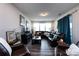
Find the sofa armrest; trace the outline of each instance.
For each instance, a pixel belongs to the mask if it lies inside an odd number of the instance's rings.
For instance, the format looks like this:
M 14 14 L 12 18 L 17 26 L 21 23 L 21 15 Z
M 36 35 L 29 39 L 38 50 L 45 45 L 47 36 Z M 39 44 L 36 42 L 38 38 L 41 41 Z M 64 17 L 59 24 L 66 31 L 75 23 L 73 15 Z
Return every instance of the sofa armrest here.
M 17 44 L 19 45 L 12 46 L 12 56 L 30 56 L 30 53 L 28 49 L 26 49 L 26 47 L 22 44 Z
M 11 45 L 12 51 L 13 51 L 24 47 L 25 46 L 21 44 L 17 44 L 12 46 Z

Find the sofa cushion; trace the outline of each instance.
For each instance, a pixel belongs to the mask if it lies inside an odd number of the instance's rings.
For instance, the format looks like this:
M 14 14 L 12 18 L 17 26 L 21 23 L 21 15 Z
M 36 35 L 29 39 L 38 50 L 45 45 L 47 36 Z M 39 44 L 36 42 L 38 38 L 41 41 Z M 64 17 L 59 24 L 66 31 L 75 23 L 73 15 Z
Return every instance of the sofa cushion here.
M 3 45 L 4 46 L 3 49 L 5 47 L 9 53 L 10 56 L 12 52 L 12 50 L 10 46 L 6 41 L 5 39 L 1 38 L 0 39 L 0 43 L 2 44 L 1 47 Z
M 0 56 L 9 56 L 10 55 L 6 48 L 0 43 Z

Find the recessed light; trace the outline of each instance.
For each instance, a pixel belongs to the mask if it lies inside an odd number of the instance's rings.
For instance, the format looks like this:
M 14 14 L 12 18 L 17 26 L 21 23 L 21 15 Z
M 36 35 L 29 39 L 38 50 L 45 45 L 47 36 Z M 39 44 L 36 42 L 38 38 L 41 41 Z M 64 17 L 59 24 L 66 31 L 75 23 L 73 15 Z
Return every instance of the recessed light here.
M 40 13 L 40 16 L 47 16 L 49 14 L 47 12 L 44 12 Z

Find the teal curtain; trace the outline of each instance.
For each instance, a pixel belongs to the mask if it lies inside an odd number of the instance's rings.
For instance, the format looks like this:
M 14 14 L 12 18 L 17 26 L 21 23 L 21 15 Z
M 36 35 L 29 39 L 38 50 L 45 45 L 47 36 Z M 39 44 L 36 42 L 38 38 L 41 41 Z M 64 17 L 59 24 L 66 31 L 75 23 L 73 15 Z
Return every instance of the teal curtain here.
M 58 32 L 66 34 L 65 35 L 65 39 L 64 40 L 67 44 L 71 44 L 70 31 L 70 19 L 69 21 L 70 17 L 69 19 L 70 15 L 68 15 L 64 17 L 58 21 Z

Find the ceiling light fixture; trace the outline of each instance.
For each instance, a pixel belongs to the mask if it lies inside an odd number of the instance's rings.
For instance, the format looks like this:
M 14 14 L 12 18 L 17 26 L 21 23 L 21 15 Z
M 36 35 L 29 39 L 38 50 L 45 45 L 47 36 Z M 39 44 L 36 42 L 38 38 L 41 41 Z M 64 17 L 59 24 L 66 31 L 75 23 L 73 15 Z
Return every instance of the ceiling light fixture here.
M 40 13 L 40 16 L 47 16 L 49 14 L 47 12 L 44 12 Z

